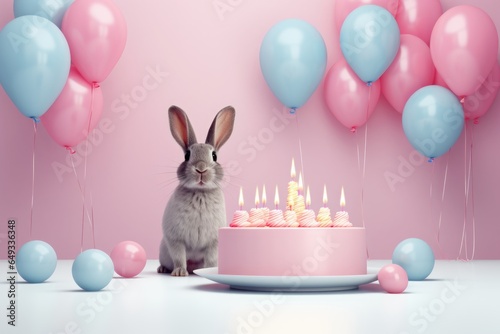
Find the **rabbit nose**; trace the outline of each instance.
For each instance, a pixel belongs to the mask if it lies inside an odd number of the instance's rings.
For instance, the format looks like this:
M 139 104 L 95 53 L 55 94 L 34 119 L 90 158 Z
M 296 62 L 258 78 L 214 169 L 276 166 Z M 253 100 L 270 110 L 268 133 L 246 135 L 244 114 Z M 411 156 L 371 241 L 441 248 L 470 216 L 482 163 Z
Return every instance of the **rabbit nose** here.
M 206 163 L 202 162 L 198 162 L 195 166 L 195 169 L 197 173 L 201 174 L 205 173 L 208 169 L 208 167 Z
M 208 169 L 201 170 L 197 168 L 196 167 L 196 172 L 200 174 L 202 174 L 206 172 L 207 170 Z

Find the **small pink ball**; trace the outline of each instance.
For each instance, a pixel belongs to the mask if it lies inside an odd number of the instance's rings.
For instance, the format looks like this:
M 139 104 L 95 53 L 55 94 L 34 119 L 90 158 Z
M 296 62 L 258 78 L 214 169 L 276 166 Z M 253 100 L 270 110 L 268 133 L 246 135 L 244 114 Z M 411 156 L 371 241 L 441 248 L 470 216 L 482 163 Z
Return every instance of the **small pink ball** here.
M 111 253 L 111 258 L 113 262 L 114 266 L 115 272 L 121 276 L 126 278 L 130 278 L 135 276 L 139 274 L 145 267 L 147 258 L 146 253 L 143 247 L 139 244 L 133 241 L 122 241 L 116 245 L 113 249 Z
M 378 280 L 380 284 L 385 291 L 389 293 L 401 293 L 405 290 L 408 285 L 408 276 L 405 270 L 400 266 L 396 264 L 388 264 L 381 268 L 378 274 Z

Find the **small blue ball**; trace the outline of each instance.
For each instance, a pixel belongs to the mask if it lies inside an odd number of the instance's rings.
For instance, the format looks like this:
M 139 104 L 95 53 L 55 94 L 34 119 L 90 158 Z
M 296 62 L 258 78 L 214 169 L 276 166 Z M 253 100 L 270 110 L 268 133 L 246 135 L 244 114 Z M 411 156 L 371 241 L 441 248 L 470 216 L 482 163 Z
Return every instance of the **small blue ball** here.
M 16 257 L 16 263 L 17 271 L 24 280 L 30 283 L 41 283 L 48 279 L 54 272 L 57 265 L 57 255 L 53 248 L 46 242 L 38 240 L 34 240 L 26 243 L 18 250 Z
M 416 238 L 409 238 L 399 243 L 395 249 L 392 256 L 392 263 L 399 265 L 404 268 L 407 273 L 409 280 L 414 281 L 423 280 L 429 276 L 433 269 L 435 262 L 434 254 L 430 246 L 423 240 Z
M 77 285 L 84 290 L 89 291 L 99 291 L 108 285 L 112 278 L 114 273 L 114 266 L 110 257 L 103 251 L 95 249 L 89 249 L 78 255 L 72 266 L 72 276 Z

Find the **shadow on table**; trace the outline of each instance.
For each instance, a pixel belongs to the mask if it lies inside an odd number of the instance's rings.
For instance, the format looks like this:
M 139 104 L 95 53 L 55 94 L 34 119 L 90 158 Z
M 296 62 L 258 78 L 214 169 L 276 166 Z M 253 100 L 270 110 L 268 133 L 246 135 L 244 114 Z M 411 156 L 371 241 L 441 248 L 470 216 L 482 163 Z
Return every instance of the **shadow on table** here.
M 386 293 L 384 289 L 377 283 L 360 285 L 358 289 L 339 291 L 301 291 L 282 289 L 277 289 L 270 291 L 247 290 L 243 290 L 232 288 L 228 285 L 216 283 L 209 284 L 204 284 L 191 287 L 189 288 L 195 290 L 214 293 L 235 294 L 259 294 L 280 293 L 300 295 L 323 295 L 327 294 L 346 295 L 358 295 L 363 294 Z M 412 294 L 409 292 L 405 292 L 402 294 Z

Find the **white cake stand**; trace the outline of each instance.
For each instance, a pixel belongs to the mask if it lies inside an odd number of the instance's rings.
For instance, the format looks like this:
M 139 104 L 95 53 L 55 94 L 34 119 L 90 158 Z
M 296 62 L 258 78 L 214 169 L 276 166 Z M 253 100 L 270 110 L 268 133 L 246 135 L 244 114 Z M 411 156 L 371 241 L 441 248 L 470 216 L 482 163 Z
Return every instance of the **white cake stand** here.
M 195 274 L 221 284 L 225 284 L 234 289 L 256 291 L 302 292 L 340 291 L 357 289 L 361 285 L 376 281 L 379 269 L 368 267 L 366 275 L 317 276 L 252 276 L 219 274 L 217 267 L 193 270 Z

